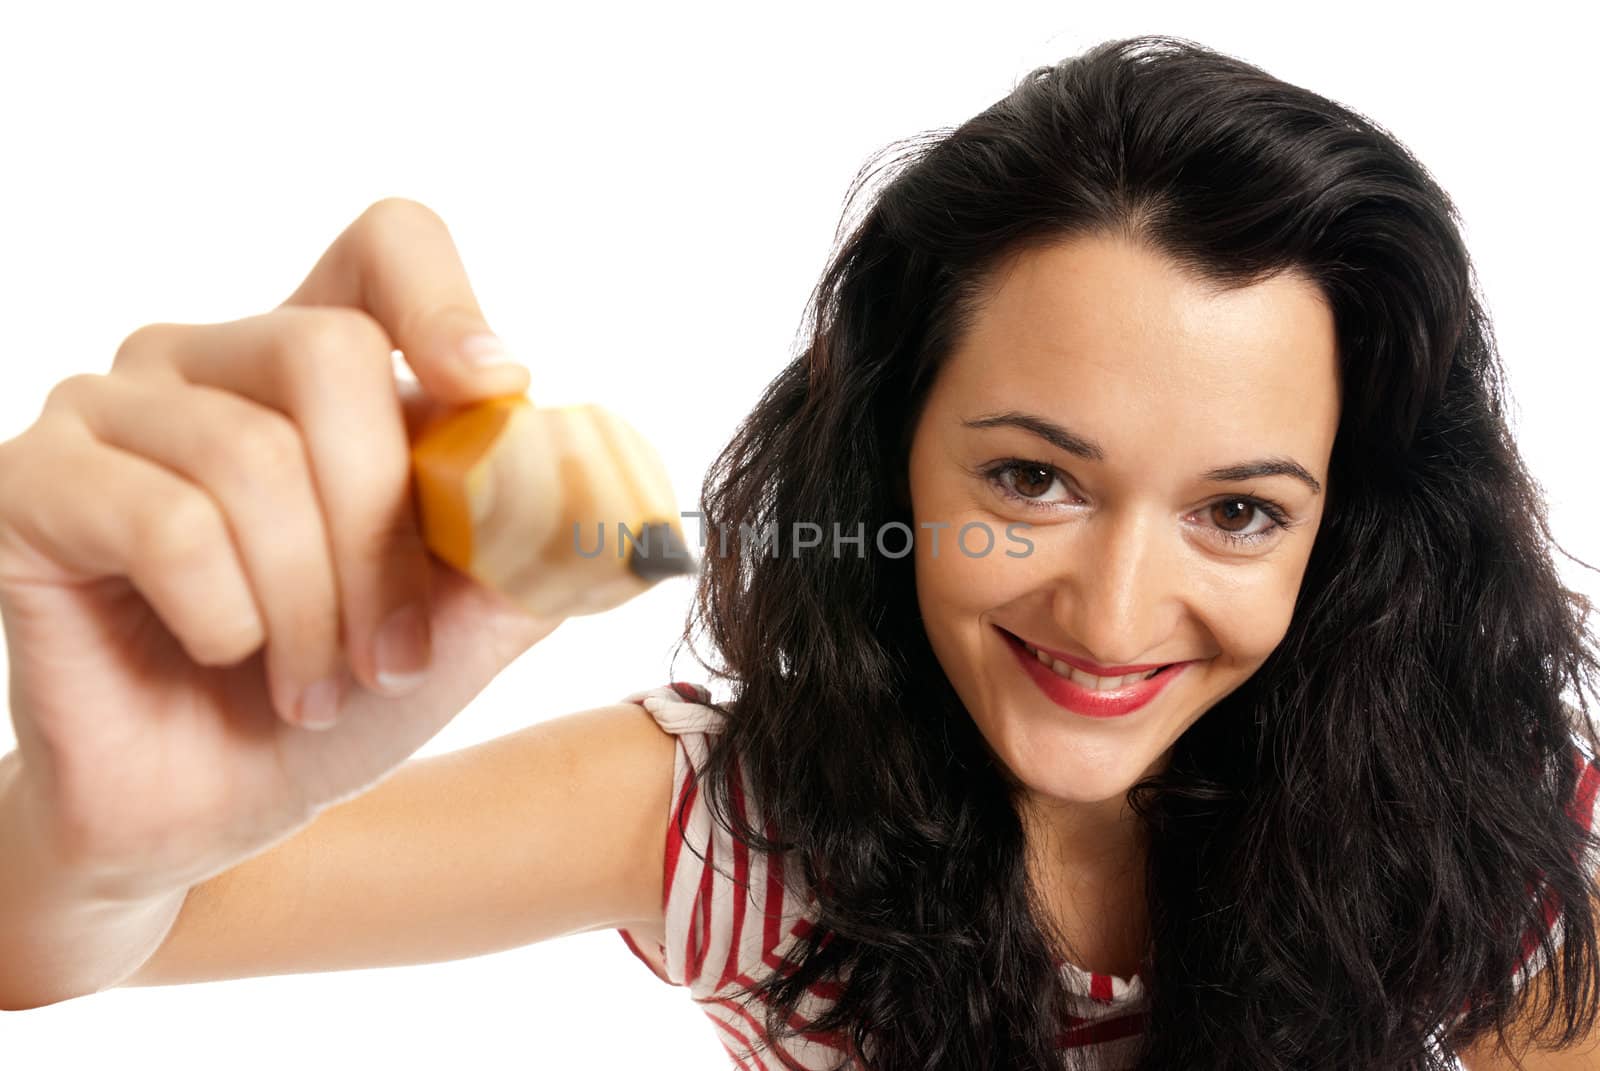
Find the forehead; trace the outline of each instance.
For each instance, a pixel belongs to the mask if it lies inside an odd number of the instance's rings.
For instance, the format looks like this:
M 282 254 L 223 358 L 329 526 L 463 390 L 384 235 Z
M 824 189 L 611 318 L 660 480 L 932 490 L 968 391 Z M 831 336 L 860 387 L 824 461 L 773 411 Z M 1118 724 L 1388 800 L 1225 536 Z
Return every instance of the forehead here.
M 1146 431 L 1163 440 L 1213 446 L 1227 453 L 1228 438 L 1273 439 L 1275 448 L 1330 446 L 1338 416 L 1336 341 L 1332 315 L 1314 284 L 1290 273 L 1241 288 L 1223 290 L 1188 273 L 1162 255 L 1121 238 L 1085 236 L 1018 254 L 994 273 L 975 318 L 942 371 L 929 404 L 957 405 L 962 418 L 999 410 L 1022 409 L 1066 420 L 1109 444 Z

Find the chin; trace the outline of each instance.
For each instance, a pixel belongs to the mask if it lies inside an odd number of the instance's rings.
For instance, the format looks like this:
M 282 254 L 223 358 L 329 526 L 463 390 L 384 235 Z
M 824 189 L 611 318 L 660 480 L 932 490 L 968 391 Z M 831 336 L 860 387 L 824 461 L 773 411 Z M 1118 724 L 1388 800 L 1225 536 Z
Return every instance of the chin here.
M 1003 709 L 998 719 L 979 718 L 978 726 L 996 757 L 1009 771 L 1013 778 L 1037 797 L 1067 803 L 1090 804 L 1122 799 L 1130 788 L 1159 760 L 1161 752 L 1153 743 L 1145 747 L 1136 738 L 1094 731 L 1096 727 L 1076 725 L 1042 711 L 1037 713 Z

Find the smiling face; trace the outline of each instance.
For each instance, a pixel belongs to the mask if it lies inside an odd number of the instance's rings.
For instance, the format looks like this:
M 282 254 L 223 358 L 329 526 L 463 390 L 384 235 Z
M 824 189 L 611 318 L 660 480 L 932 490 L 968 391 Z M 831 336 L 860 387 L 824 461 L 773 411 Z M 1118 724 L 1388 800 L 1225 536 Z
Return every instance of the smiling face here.
M 992 281 L 988 301 L 934 382 L 912 437 L 909 466 L 917 596 L 932 649 L 991 749 L 1024 788 L 1025 809 L 1052 816 L 1064 839 L 1112 846 L 1127 823 L 1122 796 L 1141 776 L 1162 769 L 1177 737 L 1260 667 L 1286 632 L 1322 513 L 1340 403 L 1333 316 L 1312 284 L 1290 275 L 1229 292 L 1214 292 L 1160 255 L 1112 237 L 1079 238 L 1020 255 Z M 1013 643 L 1012 637 L 1102 670 L 1177 663 L 1120 705 L 1143 704 L 1115 717 L 1117 690 L 1095 699 Z

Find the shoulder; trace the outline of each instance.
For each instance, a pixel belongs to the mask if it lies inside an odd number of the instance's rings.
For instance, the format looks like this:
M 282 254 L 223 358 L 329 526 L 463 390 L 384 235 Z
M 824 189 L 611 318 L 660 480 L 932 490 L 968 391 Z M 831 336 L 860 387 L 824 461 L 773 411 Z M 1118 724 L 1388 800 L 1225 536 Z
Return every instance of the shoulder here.
M 787 854 L 762 852 L 740 840 L 722 819 L 735 813 L 752 828 L 770 836 L 774 833 L 742 761 L 729 770 L 727 810 L 716 814 L 697 775 L 705 766 L 714 735 L 725 727 L 724 715 L 710 704 L 709 692 L 699 684 L 675 682 L 633 692 L 625 700 L 639 704 L 677 741 L 671 806 L 661 814 L 662 838 L 657 878 L 661 899 L 661 930 L 633 927 L 621 934 L 632 951 L 668 983 L 687 986 L 696 997 L 710 998 L 763 973 L 780 959 L 783 947 L 807 932 L 813 920 L 811 898 L 799 893 L 804 871 Z
M 723 714 L 711 705 L 711 694 L 704 685 L 692 682 L 676 681 L 635 690 L 622 698 L 621 702 L 638 704 L 648 711 L 663 730 L 673 735 L 687 735 L 697 733 L 721 731 L 725 724 Z

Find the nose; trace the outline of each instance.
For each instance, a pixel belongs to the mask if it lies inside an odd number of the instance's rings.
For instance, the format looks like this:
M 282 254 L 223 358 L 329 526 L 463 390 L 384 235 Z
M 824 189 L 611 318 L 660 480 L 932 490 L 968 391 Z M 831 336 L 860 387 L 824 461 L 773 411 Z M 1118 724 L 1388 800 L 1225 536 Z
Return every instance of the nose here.
M 1115 514 L 1107 510 L 1085 520 L 1060 550 L 1062 557 L 1051 612 L 1063 635 L 1077 641 L 1084 656 L 1105 666 L 1134 665 L 1156 660 L 1164 642 L 1174 635 L 1183 603 L 1181 568 L 1174 544 L 1179 537 L 1157 517 L 1131 509 Z

